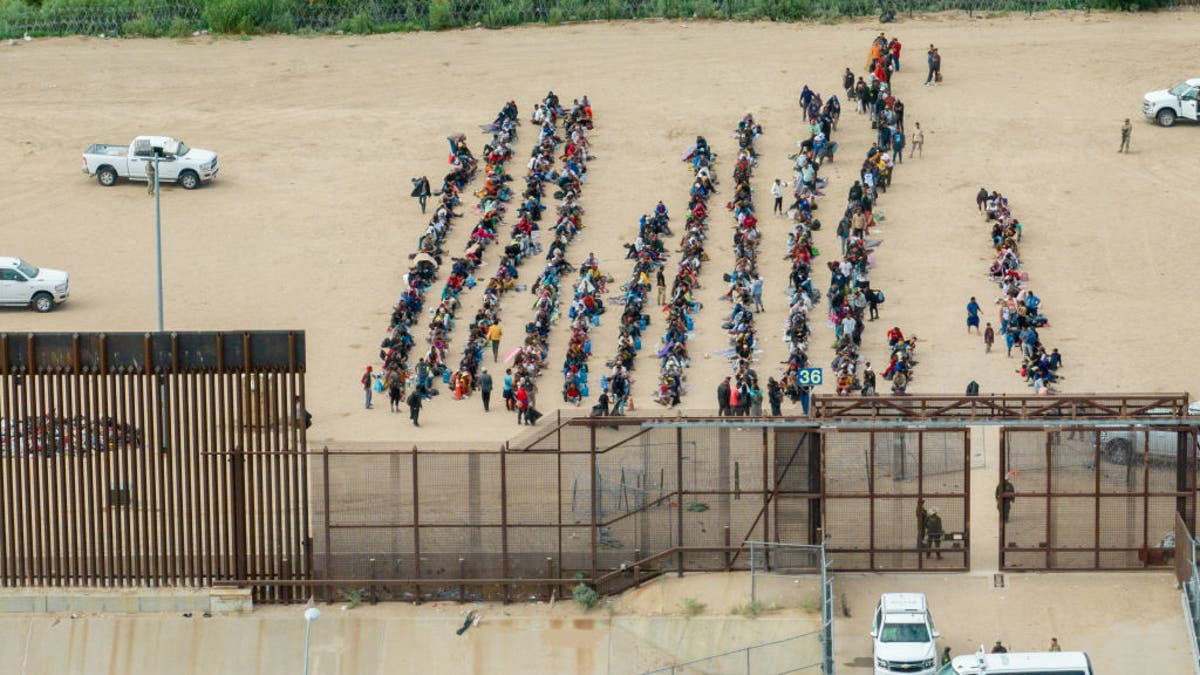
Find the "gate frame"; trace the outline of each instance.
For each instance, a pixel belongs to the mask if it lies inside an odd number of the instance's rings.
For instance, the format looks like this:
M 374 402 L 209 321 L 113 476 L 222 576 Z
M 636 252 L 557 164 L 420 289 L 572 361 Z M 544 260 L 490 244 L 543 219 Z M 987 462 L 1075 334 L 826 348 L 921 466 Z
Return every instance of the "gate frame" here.
M 1197 424 L 1186 419 L 1170 422 L 1148 423 L 1132 419 L 1108 424 L 1083 423 L 1045 424 L 1035 427 L 1016 427 L 1001 425 L 999 436 L 998 486 L 1002 484 L 1008 474 L 1008 431 L 1040 431 L 1045 437 L 1046 469 L 1045 492 L 1000 491 L 997 500 L 1008 496 L 1029 499 L 1045 499 L 1044 533 L 1045 548 L 1011 547 L 1006 546 L 1006 526 L 1001 508 L 997 507 L 998 531 L 998 571 L 1029 572 L 1129 571 L 1160 569 L 1149 564 L 1150 539 L 1149 505 L 1152 497 L 1175 497 L 1177 504 L 1175 512 L 1176 521 L 1194 533 L 1197 519 L 1197 499 L 1200 495 L 1196 472 L 1200 457 L 1200 446 L 1196 446 Z M 1190 453 L 1180 446 L 1175 457 L 1176 473 L 1180 471 L 1177 462 L 1184 461 L 1184 470 L 1191 472 L 1191 490 L 1156 491 L 1150 488 L 1150 461 L 1141 461 L 1141 487 L 1139 491 L 1115 493 L 1102 491 L 1100 465 L 1102 458 L 1100 435 L 1105 430 L 1143 434 L 1146 455 L 1150 455 L 1150 432 L 1157 431 L 1176 433 L 1179 444 L 1185 442 L 1185 435 L 1192 437 Z M 1102 498 L 1129 498 L 1141 501 L 1141 546 L 1138 550 L 1141 567 L 1101 567 L 1101 554 L 1108 552 L 1130 553 L 1133 549 L 1102 547 L 1100 541 L 1101 502 Z M 1053 482 L 1053 462 L 1054 434 L 1067 430 L 1094 435 L 1093 459 L 1094 489 L 1088 492 L 1055 492 Z M 1054 498 L 1073 498 L 1094 499 L 1092 547 L 1051 547 Z M 1092 567 L 1056 567 L 1053 562 L 1055 552 L 1082 553 L 1090 550 L 1093 555 Z M 1029 554 L 1045 551 L 1045 567 L 1005 566 L 1005 553 Z M 1191 496 L 1190 519 L 1180 512 L 1180 501 Z

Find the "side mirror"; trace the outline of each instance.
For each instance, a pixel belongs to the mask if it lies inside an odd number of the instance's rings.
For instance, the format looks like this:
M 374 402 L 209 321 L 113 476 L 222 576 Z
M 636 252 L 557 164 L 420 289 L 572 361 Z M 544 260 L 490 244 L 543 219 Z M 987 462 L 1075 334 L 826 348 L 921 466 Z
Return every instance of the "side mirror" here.
M 933 630 L 935 631 L 932 631 L 932 636 L 935 640 L 941 637 L 941 633 L 936 630 Z
M 878 637 L 878 632 L 874 630 L 873 629 L 870 633 L 870 637 L 874 638 Z

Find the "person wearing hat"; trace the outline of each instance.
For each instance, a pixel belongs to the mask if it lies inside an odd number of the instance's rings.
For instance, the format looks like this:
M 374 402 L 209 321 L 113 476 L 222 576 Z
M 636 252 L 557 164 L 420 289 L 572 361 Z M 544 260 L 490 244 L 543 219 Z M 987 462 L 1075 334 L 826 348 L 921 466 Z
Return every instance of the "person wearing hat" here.
M 365 395 L 365 409 L 372 409 L 372 382 L 373 378 L 372 371 L 372 366 L 367 365 L 360 379 Z
M 929 508 L 925 521 L 925 536 L 928 541 L 928 547 L 925 552 L 925 558 L 929 559 L 931 552 L 936 549 L 936 556 L 939 560 L 943 558 L 940 551 L 942 538 L 944 533 L 942 521 L 936 509 L 937 508 Z
M 1003 645 L 1000 637 L 997 637 L 995 641 L 994 645 L 991 650 L 991 653 L 1008 653 L 1008 649 Z

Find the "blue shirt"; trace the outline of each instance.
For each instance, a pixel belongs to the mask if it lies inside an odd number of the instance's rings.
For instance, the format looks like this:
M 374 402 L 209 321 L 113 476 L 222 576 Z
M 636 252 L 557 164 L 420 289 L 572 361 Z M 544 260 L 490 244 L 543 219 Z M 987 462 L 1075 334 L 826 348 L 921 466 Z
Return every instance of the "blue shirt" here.
M 972 301 L 967 304 L 966 308 L 968 313 L 971 318 L 975 318 L 979 315 L 980 308 L 978 304 Z

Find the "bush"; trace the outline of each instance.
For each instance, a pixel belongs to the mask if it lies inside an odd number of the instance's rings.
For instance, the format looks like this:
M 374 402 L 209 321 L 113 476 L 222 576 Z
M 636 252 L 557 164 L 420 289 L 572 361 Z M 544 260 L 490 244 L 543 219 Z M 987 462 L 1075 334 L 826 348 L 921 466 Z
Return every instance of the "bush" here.
M 691 618 L 703 613 L 706 608 L 706 604 L 701 602 L 695 598 L 688 597 L 682 600 L 680 604 L 681 611 L 686 617 Z
M 599 601 L 599 596 L 597 592 L 585 583 L 580 583 L 573 589 L 573 598 L 585 612 L 594 607 Z
M 151 17 L 141 16 L 138 18 L 127 22 L 122 26 L 121 33 L 123 36 L 153 38 L 163 36 L 163 30 L 161 26 L 155 22 Z
M 344 31 L 353 34 L 368 35 L 375 32 L 374 22 L 368 13 L 364 10 L 361 10 L 345 23 Z
M 434 0 L 429 7 L 429 28 L 433 30 L 444 30 L 457 27 L 459 24 L 454 15 L 453 9 L 450 4 L 449 0 Z
M 260 33 L 274 28 L 276 8 L 274 0 L 208 0 L 204 12 L 204 16 L 211 30 L 218 33 L 246 35 Z
M 735 606 L 730 610 L 730 614 L 737 616 L 741 616 L 745 618 L 754 619 L 758 617 L 763 612 L 764 608 L 761 602 L 754 601 L 741 605 Z

